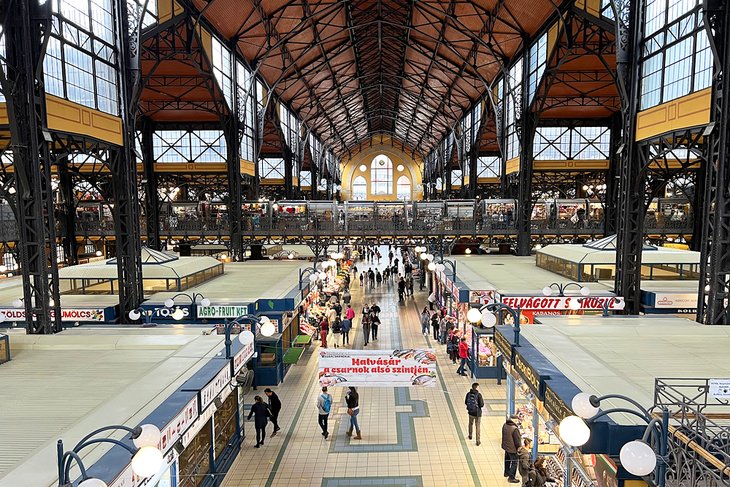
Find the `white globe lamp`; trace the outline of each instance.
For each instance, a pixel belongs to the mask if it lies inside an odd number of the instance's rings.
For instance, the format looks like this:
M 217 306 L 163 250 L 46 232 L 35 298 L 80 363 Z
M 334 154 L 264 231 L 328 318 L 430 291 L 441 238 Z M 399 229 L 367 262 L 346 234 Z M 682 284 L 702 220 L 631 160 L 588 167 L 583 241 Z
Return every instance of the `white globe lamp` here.
M 439 263 L 440 264 L 436 264 L 436 270 L 439 272 L 443 272 L 445 270 L 445 266 L 444 265 Z
M 472 253 L 471 249 L 470 248 L 466 248 L 468 249 L 465 249 L 465 254 L 468 255 Z
M 147 446 L 157 447 L 160 441 L 161 435 L 159 428 L 154 425 L 150 424 L 145 424 L 140 427 L 141 428 L 141 432 L 139 436 L 133 439 L 134 445 L 138 448 L 149 447 Z
M 594 416 L 599 413 L 599 408 L 595 406 L 591 403 L 591 394 L 583 392 L 576 394 L 572 400 L 571 405 L 573 412 L 579 417 L 586 419 L 592 418 Z
M 95 253 L 95 254 L 97 257 L 101 257 L 103 254 L 101 250 L 97 250 Z
M 318 278 L 318 274 L 312 274 L 308 276 L 310 277 L 309 278 L 310 282 L 315 282 Z
M 480 322 L 482 315 L 478 308 L 471 308 L 467 313 L 467 318 L 469 322 L 474 323 Z
M 276 331 L 276 329 L 274 325 L 271 321 L 266 321 L 262 323 L 260 330 L 262 335 L 268 337 L 272 336 Z
M 19 308 L 23 307 L 23 300 L 18 298 L 19 299 L 15 299 L 12 304 L 14 308 Z
M 108 487 L 107 484 L 103 481 L 99 479 L 95 478 L 88 478 L 80 483 L 77 487 Z
M 486 310 L 481 314 L 481 322 L 484 327 L 491 327 L 495 326 L 497 322 L 497 318 L 495 314 Z
M 549 286 L 545 286 L 542 290 L 543 295 L 548 296 L 550 296 L 552 293 L 552 288 Z
M 245 345 L 253 342 L 254 340 L 254 335 L 251 331 L 247 330 L 246 330 L 238 334 L 238 338 L 241 343 Z
M 168 308 L 172 308 L 174 305 L 175 304 L 173 299 L 171 298 L 169 298 L 164 301 L 164 306 Z
M 177 321 L 182 320 L 185 316 L 185 312 L 179 307 L 175 309 L 175 310 L 172 314 L 172 318 Z
M 436 270 L 436 264 L 435 264 L 432 262 L 430 262 L 427 267 L 428 267 L 428 270 L 433 272 L 434 271 Z
M 420 259 L 425 261 L 427 259 L 427 255 L 429 255 L 425 253 L 421 253 L 420 258 Z
M 147 478 L 152 476 L 158 473 L 163 463 L 163 453 L 156 447 L 150 446 L 146 446 L 139 449 L 132 459 L 131 464 L 133 472 L 140 477 Z
M 580 294 L 583 296 L 588 296 L 591 294 L 591 290 L 588 287 L 584 286 L 580 288 Z
M 327 274 L 324 272 L 320 272 L 318 277 L 322 280 L 323 280 L 327 278 Z
M 261 324 L 263 324 L 271 321 L 269 317 L 267 316 L 261 316 L 260 319 Z
M 211 302 L 210 299 L 206 298 L 203 298 L 200 303 L 201 306 L 206 307 L 210 306 Z
M 583 419 L 577 416 L 568 416 L 561 421 L 559 425 L 559 435 L 563 442 L 572 447 L 579 447 L 585 444 L 590 438 L 590 428 L 588 427 Z
M 628 472 L 636 476 L 641 477 L 647 476 L 655 470 L 657 461 L 655 452 L 650 445 L 643 441 L 639 440 L 635 440 L 627 443 L 620 449 L 620 463 Z
M 579 299 L 575 298 L 571 298 L 571 299 L 568 305 L 569 309 L 576 311 L 580 309 L 581 307 L 581 303 Z
M 138 310 L 134 309 L 136 310 L 131 310 L 128 314 L 129 318 L 134 321 L 138 320 L 141 318 L 141 314 Z

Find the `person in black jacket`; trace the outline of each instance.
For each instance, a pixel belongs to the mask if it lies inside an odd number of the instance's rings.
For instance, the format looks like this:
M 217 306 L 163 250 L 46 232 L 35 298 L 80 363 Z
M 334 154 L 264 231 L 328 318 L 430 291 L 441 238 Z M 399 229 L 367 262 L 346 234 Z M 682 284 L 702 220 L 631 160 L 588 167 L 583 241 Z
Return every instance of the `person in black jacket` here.
M 265 431 L 270 414 L 268 406 L 263 401 L 260 395 L 256 395 L 254 404 L 251 407 L 248 417 L 249 421 L 253 414 L 255 426 L 257 442 L 254 448 L 258 448 L 265 443 L 264 442 L 266 434 Z
M 264 391 L 268 399 L 268 404 L 270 415 L 271 421 L 274 427 L 273 434 L 272 432 L 271 437 L 275 437 L 280 429 L 278 422 L 278 416 L 282 405 L 278 395 L 269 388 L 266 388 Z

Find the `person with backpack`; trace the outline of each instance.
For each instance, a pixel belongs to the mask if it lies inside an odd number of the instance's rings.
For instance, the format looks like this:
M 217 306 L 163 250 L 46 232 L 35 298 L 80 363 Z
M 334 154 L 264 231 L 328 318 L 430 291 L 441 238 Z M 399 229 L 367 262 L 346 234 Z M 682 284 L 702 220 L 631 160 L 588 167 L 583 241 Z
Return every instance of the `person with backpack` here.
M 475 428 L 476 438 L 476 445 L 480 446 L 480 422 L 484 405 L 484 401 L 482 395 L 478 390 L 479 384 L 475 382 L 466 395 L 465 399 L 465 403 L 469 418 L 468 440 L 471 440 L 473 431 Z
M 378 269 L 376 272 L 376 281 L 378 288 L 382 283 L 382 275 L 380 271 Z
M 523 444 L 518 451 L 518 470 L 522 480 L 522 487 L 533 487 L 529 479 L 529 474 L 532 467 L 531 455 L 532 443 L 532 438 L 524 438 Z
M 469 355 L 468 346 L 466 342 L 466 337 L 462 337 L 459 343 L 458 350 L 459 357 L 461 360 L 460 366 L 457 370 L 457 374 L 464 376 L 467 375 L 465 371 L 467 359 Z
M 328 389 L 326 386 L 321 388 L 322 392 L 317 399 L 316 404 L 318 411 L 318 423 L 322 431 L 322 435 L 326 440 L 329 436 L 328 427 L 328 418 L 331 410 L 332 400 L 332 396 L 328 393 Z

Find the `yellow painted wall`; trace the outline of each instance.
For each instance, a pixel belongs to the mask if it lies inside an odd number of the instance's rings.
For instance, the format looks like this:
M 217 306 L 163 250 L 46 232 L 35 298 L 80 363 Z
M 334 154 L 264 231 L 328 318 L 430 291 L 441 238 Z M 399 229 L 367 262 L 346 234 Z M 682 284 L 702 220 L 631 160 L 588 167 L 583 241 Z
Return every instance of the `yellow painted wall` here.
M 514 158 L 507 161 L 506 160 L 505 170 L 505 174 L 510 174 L 519 172 L 520 161 L 520 157 L 519 156 Z
M 600 10 L 601 4 L 600 0 L 575 0 L 575 6 L 582 10 L 583 10 L 592 15 L 596 17 L 600 17 Z
M 184 11 L 182 7 L 174 0 L 156 0 L 157 4 L 159 21 L 161 24 L 176 15 L 182 14 Z
M 556 170 L 570 170 L 574 169 L 587 170 L 604 170 L 609 168 L 609 160 L 533 160 L 533 170 L 537 171 Z
M 240 162 L 240 173 L 246 175 L 255 176 L 255 166 L 253 162 L 241 159 Z
M 10 122 L 8 120 L 7 107 L 5 102 L 1 103 L 0 104 L 0 125 L 6 125 Z
M 396 185 L 398 178 L 405 174 L 411 181 L 411 200 L 419 200 L 423 199 L 422 182 L 422 175 L 423 161 L 418 157 L 414 160 L 410 155 L 388 144 L 375 144 L 354 155 L 351 159 L 344 161 L 341 167 L 342 179 L 342 186 L 341 195 L 344 200 L 350 200 L 352 181 L 359 176 L 363 176 L 367 182 L 368 200 L 381 201 L 397 201 Z M 393 164 L 393 181 L 392 194 L 375 196 L 370 193 L 371 187 L 371 177 L 370 166 L 373 159 L 382 153 L 390 158 Z M 401 164 L 405 167 L 401 173 L 396 167 Z M 364 164 L 368 168 L 361 172 L 359 167 Z
M 52 95 L 46 95 L 47 124 L 49 129 L 70 133 L 88 136 L 118 145 L 123 145 L 122 119 Z
M 637 113 L 636 128 L 636 141 L 644 140 L 668 132 L 681 129 L 705 125 L 709 123 L 710 119 L 712 89 L 708 88 Z

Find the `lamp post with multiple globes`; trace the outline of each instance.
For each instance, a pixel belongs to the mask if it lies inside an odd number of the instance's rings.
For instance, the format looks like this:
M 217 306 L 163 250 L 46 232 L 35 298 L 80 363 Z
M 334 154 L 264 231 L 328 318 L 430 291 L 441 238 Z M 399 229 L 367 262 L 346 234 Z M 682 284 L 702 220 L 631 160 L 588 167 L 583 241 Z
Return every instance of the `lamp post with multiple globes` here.
M 589 296 L 591 292 L 589 288 L 576 282 L 571 282 L 563 284 L 561 283 L 554 282 L 542 289 L 542 293 L 546 296 L 550 296 L 553 294 L 553 290 L 556 289 L 559 297 L 565 297 L 565 292 L 569 287 L 573 286 L 578 288 L 581 296 L 585 297 Z M 577 298 L 575 299 L 571 299 L 567 306 L 574 311 L 581 309 L 581 298 Z
M 565 444 L 573 448 L 579 447 L 587 443 L 590 438 L 591 432 L 589 425 L 599 418 L 614 413 L 621 413 L 635 416 L 647 423 L 641 439 L 632 440 L 623 445 L 619 454 L 620 464 L 627 472 L 638 477 L 646 477 L 655 472 L 654 484 L 658 487 L 665 487 L 666 459 L 668 447 L 669 411 L 663 407 L 660 418 L 653 415 L 636 401 L 626 396 L 618 394 L 609 394 L 598 397 L 587 393 L 578 393 L 572 400 L 571 406 L 575 415 L 564 418 L 560 423 L 558 431 L 560 437 Z M 607 399 L 618 399 L 633 405 L 635 409 L 624 407 L 618 407 L 604 410 L 600 410 L 600 402 Z M 566 476 L 568 473 L 570 459 L 566 454 Z
M 175 307 L 175 299 L 181 296 L 188 298 L 193 306 L 197 307 L 198 305 L 206 307 L 211 305 L 211 301 L 199 293 L 194 293 L 190 294 L 184 293 L 179 293 L 169 298 L 165 299 L 163 307 L 152 309 L 147 309 L 139 307 L 129 311 L 128 316 L 132 321 L 136 321 L 144 317 L 146 323 L 142 326 L 155 326 L 151 319 L 157 311 L 164 309 L 169 310 L 175 308 L 170 315 L 174 320 L 179 321 L 186 317 L 183 309 L 179 307 Z
M 110 443 L 126 449 L 132 457 L 131 466 L 134 473 L 138 476 L 144 478 L 152 477 L 159 472 L 164 460 L 163 454 L 158 447 L 161 435 L 160 430 L 152 424 L 146 424 L 133 428 L 122 425 L 115 425 L 98 428 L 83 438 L 71 450 L 65 451 L 62 440 L 58 439 L 57 446 L 58 487 L 72 487 L 71 470 L 74 460 L 80 470 L 81 480 L 77 487 L 107 487 L 106 483 L 101 479 L 90 477 L 80 456 L 80 451 L 89 446 L 101 443 Z M 105 437 L 95 437 L 100 434 L 111 430 L 122 430 L 129 433 L 133 446 L 117 439 Z
M 251 331 L 246 330 L 239 333 L 238 339 L 241 343 L 246 344 L 253 342 L 257 325 L 262 336 L 271 337 L 276 331 L 276 327 L 267 316 L 263 316 L 259 317 L 251 314 L 247 314 L 238 317 L 231 321 L 225 321 L 224 326 L 226 359 L 232 358 L 231 349 L 232 341 L 231 337 L 233 326 L 247 323 L 251 324 Z

